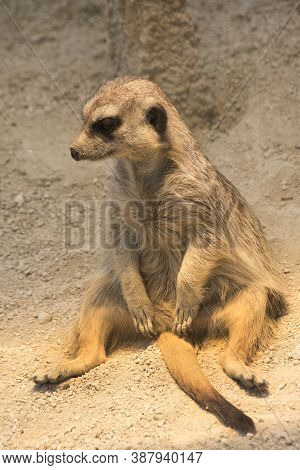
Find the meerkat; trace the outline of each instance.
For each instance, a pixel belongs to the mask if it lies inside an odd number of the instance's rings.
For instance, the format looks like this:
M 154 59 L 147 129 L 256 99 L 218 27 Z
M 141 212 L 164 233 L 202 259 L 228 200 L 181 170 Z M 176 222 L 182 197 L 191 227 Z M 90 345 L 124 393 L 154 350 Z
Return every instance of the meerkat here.
M 203 373 L 197 359 L 195 346 L 208 336 L 220 334 L 227 337 L 227 345 L 221 359 L 221 365 L 229 377 L 252 389 L 265 390 L 268 385 L 248 365 L 257 349 L 267 340 L 278 317 L 286 313 L 285 297 L 268 244 L 258 221 L 239 192 L 213 165 L 201 151 L 198 143 L 164 92 L 154 82 L 135 77 L 120 77 L 106 83 L 83 108 L 83 127 L 71 146 L 71 154 L 74 160 L 99 160 L 111 158 L 110 206 L 103 223 L 105 240 L 99 274 L 88 288 L 74 326 L 69 356 L 48 370 L 39 372 L 33 379 L 38 384 L 55 383 L 72 376 L 78 376 L 105 362 L 109 351 L 126 340 L 133 340 L 141 336 L 155 337 L 171 375 L 180 387 L 205 409 L 213 413 L 225 424 L 242 433 L 255 432 L 255 426 L 251 418 L 230 403 L 215 390 Z

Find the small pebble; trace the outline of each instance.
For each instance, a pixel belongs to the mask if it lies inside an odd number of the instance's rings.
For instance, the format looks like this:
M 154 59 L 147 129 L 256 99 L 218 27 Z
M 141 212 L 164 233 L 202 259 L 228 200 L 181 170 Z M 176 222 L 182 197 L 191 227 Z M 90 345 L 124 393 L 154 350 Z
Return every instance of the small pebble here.
M 52 316 L 48 313 L 44 312 L 40 312 L 38 316 L 38 320 L 40 324 L 45 324 L 51 321 L 52 320 Z
M 300 344 L 296 346 L 292 352 L 291 351 L 290 357 L 297 360 L 300 360 Z
M 19 206 L 23 205 L 24 201 L 24 197 L 23 193 L 19 193 L 14 199 L 14 200 L 17 204 Z

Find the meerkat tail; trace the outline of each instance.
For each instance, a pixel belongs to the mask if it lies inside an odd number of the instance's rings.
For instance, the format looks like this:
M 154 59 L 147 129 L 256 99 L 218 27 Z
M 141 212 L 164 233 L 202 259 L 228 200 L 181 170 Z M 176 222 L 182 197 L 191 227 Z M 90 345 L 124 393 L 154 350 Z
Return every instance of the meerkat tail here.
M 157 341 L 165 362 L 172 377 L 185 392 L 203 408 L 217 416 L 223 424 L 232 428 L 243 434 L 248 433 L 255 433 L 256 431 L 254 423 L 251 418 L 246 415 L 230 403 L 220 394 L 214 389 L 202 371 L 197 361 L 195 353 L 191 345 L 184 340 L 173 334 L 168 332 L 164 332 L 159 337 Z

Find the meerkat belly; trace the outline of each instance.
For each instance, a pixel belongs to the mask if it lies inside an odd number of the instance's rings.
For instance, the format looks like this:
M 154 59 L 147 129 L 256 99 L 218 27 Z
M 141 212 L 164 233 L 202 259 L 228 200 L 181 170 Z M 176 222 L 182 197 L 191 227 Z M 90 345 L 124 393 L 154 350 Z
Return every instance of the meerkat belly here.
M 145 284 L 146 289 L 151 300 L 156 302 L 163 301 L 168 301 L 176 299 L 176 282 L 183 256 L 180 251 L 161 249 L 163 248 L 149 249 L 146 248 L 140 252 L 140 271 Z
M 135 227 L 139 227 L 138 231 L 139 251 L 139 267 L 148 294 L 152 302 L 174 300 L 176 297 L 176 285 L 177 277 L 187 245 L 186 232 L 185 228 L 182 224 L 181 218 L 177 208 L 173 205 L 165 203 L 158 204 L 152 201 L 148 201 L 142 208 L 135 222 Z

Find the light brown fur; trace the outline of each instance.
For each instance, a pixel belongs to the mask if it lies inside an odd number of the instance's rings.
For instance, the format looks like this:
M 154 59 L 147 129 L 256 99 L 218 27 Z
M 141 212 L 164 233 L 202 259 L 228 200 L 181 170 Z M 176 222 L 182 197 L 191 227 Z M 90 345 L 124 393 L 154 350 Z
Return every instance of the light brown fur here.
M 197 343 L 205 336 L 216 334 L 228 336 L 228 343 L 221 360 L 224 371 L 247 387 L 266 390 L 266 382 L 257 376 L 247 365 L 260 345 L 268 339 L 276 318 L 285 313 L 285 302 L 269 248 L 259 223 L 238 191 L 219 173 L 202 153 L 196 141 L 173 106 L 160 88 L 151 82 L 133 77 L 121 77 L 105 85 L 86 105 L 83 112 L 83 128 L 71 147 L 72 158 L 92 160 L 107 158 L 116 158 L 112 174 L 111 198 L 113 202 L 108 220 L 103 221 L 105 235 L 113 242 L 104 249 L 100 275 L 88 289 L 73 331 L 73 343 L 70 353 L 71 357 L 49 370 L 40 372 L 34 378 L 37 383 L 56 382 L 71 376 L 79 375 L 104 362 L 108 351 L 125 341 L 143 335 L 156 337 L 164 358 L 172 376 L 187 393 L 204 407 L 216 414 L 224 423 L 242 432 L 254 432 L 255 428 L 252 420 L 224 399 L 210 384 L 200 369 L 192 343 Z

